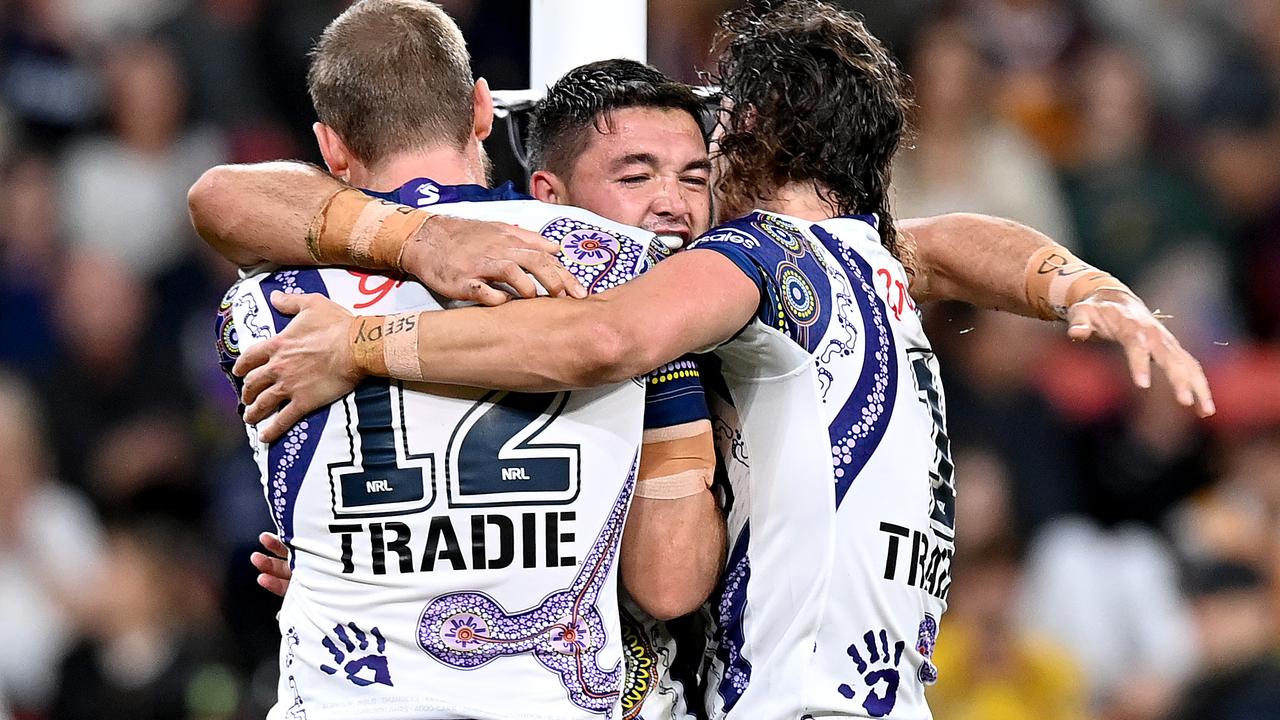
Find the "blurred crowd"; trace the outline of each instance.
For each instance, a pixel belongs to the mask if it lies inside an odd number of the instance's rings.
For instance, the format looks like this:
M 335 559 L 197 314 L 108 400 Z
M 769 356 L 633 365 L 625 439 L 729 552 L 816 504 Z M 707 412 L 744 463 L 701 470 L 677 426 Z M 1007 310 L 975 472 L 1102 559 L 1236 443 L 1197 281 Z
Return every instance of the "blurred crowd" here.
M 1206 366 L 1216 393 L 1219 415 L 1203 423 L 1175 404 L 1167 388 L 1133 389 L 1122 357 L 1105 346 L 1069 344 L 1063 328 L 949 304 L 924 309 L 945 373 L 958 477 L 958 556 L 937 658 L 942 678 L 930 695 L 939 720 L 1280 718 L 1280 62 L 1280 4 L 1273 0 L 847 0 L 893 48 L 913 78 L 917 101 L 913 136 L 896 169 L 895 213 L 905 217 L 966 210 L 998 214 L 1031 224 L 1132 284 Z M 210 165 L 288 157 L 315 160 L 304 79 L 308 46 L 344 3 L 339 0 L 7 0 L 0 7 L 0 444 L 0 720 L 260 718 L 275 697 L 276 599 L 257 587 L 247 557 L 269 520 L 230 389 L 216 367 L 211 334 L 214 311 L 236 271 L 203 247 L 186 220 L 185 189 Z M 447 0 L 472 45 L 476 72 L 501 89 L 527 85 L 528 2 Z M 728 0 L 649 0 L 650 61 L 680 79 L 698 80 L 718 12 L 741 3 Z

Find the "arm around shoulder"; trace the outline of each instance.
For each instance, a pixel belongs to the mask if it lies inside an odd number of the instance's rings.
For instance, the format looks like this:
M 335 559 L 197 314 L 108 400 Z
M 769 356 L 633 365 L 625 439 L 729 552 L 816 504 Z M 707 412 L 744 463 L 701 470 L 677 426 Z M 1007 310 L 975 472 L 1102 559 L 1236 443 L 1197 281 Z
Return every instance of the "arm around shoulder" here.
M 285 265 L 315 265 L 306 245 L 306 237 L 311 221 L 321 210 L 328 198 L 345 185 L 313 165 L 282 161 L 249 165 L 221 165 L 206 171 L 188 191 L 188 203 L 193 225 L 202 238 L 222 256 L 241 267 L 248 267 L 267 261 Z

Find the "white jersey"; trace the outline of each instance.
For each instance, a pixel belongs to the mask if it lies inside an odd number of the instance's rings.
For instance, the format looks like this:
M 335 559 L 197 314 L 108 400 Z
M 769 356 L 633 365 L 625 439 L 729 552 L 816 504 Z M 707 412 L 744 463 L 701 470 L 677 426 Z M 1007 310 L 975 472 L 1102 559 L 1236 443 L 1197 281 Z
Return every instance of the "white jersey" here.
M 718 642 L 708 682 L 707 705 L 710 717 L 761 720 L 842 717 L 930 718 L 923 690 L 937 678 L 931 657 L 948 590 L 953 541 L 954 485 L 937 365 L 907 291 L 905 269 L 880 244 L 873 217 L 844 217 L 816 223 L 760 212 L 709 232 L 693 246 L 722 252 L 759 285 L 762 299 L 757 319 L 716 351 L 727 401 L 717 407 L 713 382 L 705 376 L 715 412 L 717 441 L 730 481 L 729 537 L 732 543 L 725 577 L 717 598 Z
M 281 635 L 279 702 L 268 717 L 275 719 L 524 718 L 555 719 L 617 717 L 623 666 L 614 560 L 634 482 L 645 409 L 643 381 L 630 381 L 585 391 L 527 394 L 408 384 L 371 377 L 345 398 L 307 417 L 270 447 L 248 430 L 276 528 L 291 549 L 294 576 L 279 615 Z M 641 273 L 660 251 L 649 233 L 608 221 L 585 211 L 518 198 L 508 190 L 442 186 L 420 179 L 388 197 L 404 204 L 433 204 L 437 213 L 513 223 L 562 242 L 566 267 L 595 292 Z M 442 301 L 416 282 L 340 269 L 293 269 L 257 274 L 238 283 L 223 302 L 218 334 L 223 363 L 283 330 L 289 321 L 268 303 L 271 292 L 319 292 L 359 315 L 442 309 Z

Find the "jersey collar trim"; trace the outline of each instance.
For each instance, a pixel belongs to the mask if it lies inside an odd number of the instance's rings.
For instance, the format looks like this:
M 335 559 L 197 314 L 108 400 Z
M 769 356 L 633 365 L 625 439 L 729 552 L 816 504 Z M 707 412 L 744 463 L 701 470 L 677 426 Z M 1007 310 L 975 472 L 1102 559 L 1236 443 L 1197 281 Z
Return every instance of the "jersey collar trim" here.
M 512 182 L 507 182 L 492 189 L 473 184 L 453 185 L 441 184 L 427 178 L 417 178 L 390 192 L 379 192 L 364 190 L 367 194 L 392 202 L 413 207 L 424 207 L 446 203 L 529 200 L 533 198 L 516 190 Z

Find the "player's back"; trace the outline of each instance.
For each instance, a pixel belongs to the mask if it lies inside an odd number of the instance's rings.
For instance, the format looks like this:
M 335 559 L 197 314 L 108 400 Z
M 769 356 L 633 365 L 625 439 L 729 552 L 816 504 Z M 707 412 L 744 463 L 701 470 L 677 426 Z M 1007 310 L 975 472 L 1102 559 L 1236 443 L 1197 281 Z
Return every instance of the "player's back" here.
M 271 718 L 565 718 L 605 716 L 618 702 L 621 663 L 614 560 L 635 475 L 644 409 L 643 384 L 634 381 L 573 393 L 523 394 L 367 379 L 349 396 L 311 415 L 269 448 L 252 439 L 273 520 L 293 551 L 294 575 L 279 616 L 282 636 L 280 698 Z M 402 204 L 420 197 L 436 201 L 434 212 L 510 222 L 564 242 L 567 267 L 597 291 L 626 280 L 646 266 L 651 236 L 579 210 L 524 200 L 503 200 L 509 193 L 415 181 L 394 196 Z M 230 292 L 219 317 L 224 361 L 283 330 L 289 321 L 269 305 L 270 292 L 320 292 L 355 313 L 377 315 L 440 309 L 443 303 L 418 283 L 339 269 L 289 268 L 248 277 Z
M 718 646 L 709 684 L 708 708 L 713 718 L 930 717 L 922 690 L 937 675 L 929 659 L 945 602 L 952 545 L 953 487 L 936 363 L 907 293 L 904 267 L 882 247 L 872 218 L 838 218 L 816 224 L 775 214 L 757 213 L 708 233 L 693 246 L 719 250 L 759 284 L 763 301 L 754 322 L 715 352 L 725 384 L 717 413 L 717 437 L 731 483 L 730 556 L 718 603 Z

